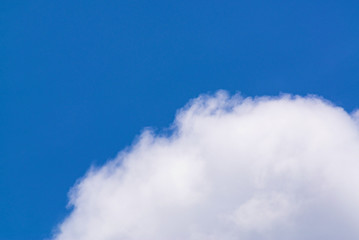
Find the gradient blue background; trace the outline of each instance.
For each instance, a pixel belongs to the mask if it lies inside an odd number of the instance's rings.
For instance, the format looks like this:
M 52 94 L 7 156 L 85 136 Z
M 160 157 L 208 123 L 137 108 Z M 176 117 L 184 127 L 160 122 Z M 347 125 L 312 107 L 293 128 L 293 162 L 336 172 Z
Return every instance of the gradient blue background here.
M 212 93 L 218 89 L 225 89 L 233 93 L 240 91 L 244 96 L 267 95 L 276 95 L 282 92 L 305 95 L 309 93 L 320 95 L 343 107 L 350 112 L 359 106 L 359 1 L 302 1 L 209 1 L 112 1 L 70 0 L 56 1 L 34 0 L 30 1 L 2 0 L 0 4 L 0 197 L 0 240 L 29 240 L 49 237 L 54 226 L 66 216 L 67 192 L 77 179 L 83 175 L 91 164 L 102 164 L 131 143 L 144 127 L 151 126 L 158 129 L 168 126 L 174 117 L 176 111 L 190 99 L 201 93 Z

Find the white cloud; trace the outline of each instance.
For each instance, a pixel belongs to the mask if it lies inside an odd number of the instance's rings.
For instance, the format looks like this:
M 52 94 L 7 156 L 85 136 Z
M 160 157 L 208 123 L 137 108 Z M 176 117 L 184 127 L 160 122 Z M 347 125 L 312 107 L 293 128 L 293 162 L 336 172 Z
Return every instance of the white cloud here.
M 224 92 L 219 92 L 214 96 L 202 96 L 193 100 L 184 108 L 178 112 L 171 136 L 163 136 L 145 131 L 131 149 L 120 153 L 117 158 L 98 169 L 93 169 L 70 191 L 70 203 L 73 207 L 73 211 L 60 226 L 54 240 L 241 240 L 274 239 L 308 240 L 327 239 L 359 239 L 359 141 L 358 114 L 349 115 L 344 110 L 314 96 L 304 97 L 290 96 L 253 98 L 230 97 Z
M 240 205 L 238 209 L 234 211 L 233 219 L 238 226 L 238 228 L 247 231 L 257 231 L 262 233 L 280 224 L 286 224 L 287 219 L 293 212 L 293 206 L 295 209 L 295 204 L 291 204 L 291 203 L 284 194 L 273 193 L 265 196 L 255 196 L 246 202 Z

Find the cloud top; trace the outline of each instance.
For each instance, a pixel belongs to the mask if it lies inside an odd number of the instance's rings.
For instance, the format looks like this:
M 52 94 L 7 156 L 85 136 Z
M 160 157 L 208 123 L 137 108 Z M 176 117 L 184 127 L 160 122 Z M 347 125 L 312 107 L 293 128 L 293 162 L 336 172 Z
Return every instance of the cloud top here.
M 294 240 L 341 239 L 359 239 L 359 136 L 358 113 L 350 114 L 324 100 L 314 96 L 303 97 L 287 95 L 277 97 L 243 98 L 239 95 L 231 96 L 220 90 L 214 95 L 203 95 L 191 101 L 178 112 L 172 127 L 173 131 L 169 137 L 146 130 L 132 147 L 119 153 L 117 157 L 100 168 L 92 168 L 70 192 L 70 204 L 73 208 L 71 213 L 58 228 L 54 240 L 223 240 L 290 239 Z

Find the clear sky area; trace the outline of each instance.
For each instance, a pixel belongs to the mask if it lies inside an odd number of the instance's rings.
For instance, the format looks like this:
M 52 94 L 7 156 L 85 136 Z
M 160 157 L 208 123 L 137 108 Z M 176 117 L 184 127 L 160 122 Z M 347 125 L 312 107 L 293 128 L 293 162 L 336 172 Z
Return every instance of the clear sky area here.
M 190 100 L 201 94 L 212 94 L 221 88 L 232 94 L 239 93 L 244 97 L 265 95 L 276 96 L 282 93 L 303 95 L 314 94 L 329 100 L 350 113 L 359 107 L 359 1 L 296 0 L 292 1 L 116 1 L 88 1 L 2 0 L 0 4 L 0 240 L 26 240 L 50 238 L 53 230 L 70 212 L 66 208 L 69 190 L 91 165 L 102 165 L 135 140 L 144 128 L 151 127 L 158 132 L 169 126 L 175 117 L 176 111 Z

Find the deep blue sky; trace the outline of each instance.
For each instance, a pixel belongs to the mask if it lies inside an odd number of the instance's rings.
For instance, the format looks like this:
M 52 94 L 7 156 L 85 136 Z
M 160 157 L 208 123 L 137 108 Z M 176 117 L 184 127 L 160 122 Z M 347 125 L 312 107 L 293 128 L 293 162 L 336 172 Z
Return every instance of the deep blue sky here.
M 52 228 L 63 219 L 66 213 L 67 193 L 76 180 L 83 175 L 91 164 L 102 164 L 131 143 L 144 127 L 152 126 L 158 129 L 168 126 L 174 117 L 176 110 L 189 100 L 201 93 L 212 93 L 218 89 L 225 89 L 233 93 L 240 91 L 244 96 L 267 95 L 276 95 L 282 92 L 298 94 L 319 94 L 350 111 L 359 106 L 359 1 L 302 0 L 294 1 L 115 1 L 68 0 L 58 1 L 33 0 L 29 1 L 2 0 L 0 4 L 0 209 L 0 240 L 21 240 L 41 239 L 50 236 Z

